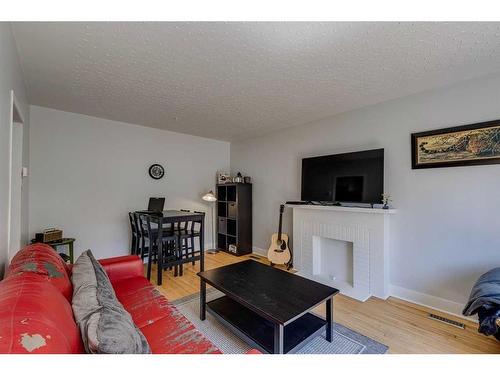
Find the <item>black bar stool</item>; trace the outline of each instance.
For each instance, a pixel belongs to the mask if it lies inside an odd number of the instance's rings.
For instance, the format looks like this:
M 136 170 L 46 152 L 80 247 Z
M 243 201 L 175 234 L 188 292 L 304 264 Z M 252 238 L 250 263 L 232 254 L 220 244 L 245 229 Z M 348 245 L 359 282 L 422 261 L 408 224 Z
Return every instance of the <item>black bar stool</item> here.
M 200 229 L 196 226 L 201 223 L 193 221 L 184 222 L 176 228 L 176 233 L 180 247 L 181 256 L 188 258 L 195 256 L 195 238 L 200 236 Z M 193 260 L 191 265 L 195 265 L 195 261 Z M 180 210 L 186 212 L 191 212 L 188 210 Z M 196 213 L 202 213 L 204 212 L 194 211 Z
M 133 255 L 137 254 L 139 250 L 138 251 L 139 243 L 139 237 L 137 225 L 134 213 L 130 212 L 128 213 L 131 229 L 131 246 L 130 253 Z
M 159 241 L 162 240 L 163 255 L 162 253 L 164 264 L 177 260 L 178 256 L 178 239 L 174 232 L 166 230 L 162 231 L 162 239 L 158 239 L 158 231 L 151 228 L 151 219 L 149 215 L 139 215 L 141 230 L 142 228 L 143 240 L 143 247 L 141 253 L 143 259 L 147 251 L 148 258 L 147 275 L 149 281 L 151 277 L 152 262 L 157 260 L 158 256 Z M 174 268 L 174 276 L 177 276 L 177 264 Z M 145 246 L 146 242 L 149 243 L 147 247 Z

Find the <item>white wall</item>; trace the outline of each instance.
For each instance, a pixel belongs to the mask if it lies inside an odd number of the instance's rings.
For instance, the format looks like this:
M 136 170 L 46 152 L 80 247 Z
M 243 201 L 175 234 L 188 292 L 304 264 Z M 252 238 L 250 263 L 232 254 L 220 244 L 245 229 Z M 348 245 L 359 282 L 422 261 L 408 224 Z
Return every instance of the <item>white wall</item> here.
M 33 233 L 48 227 L 62 228 L 65 236 L 76 238 L 75 246 L 76 256 L 89 247 L 98 258 L 128 254 L 129 250 L 129 225 L 127 213 L 133 210 L 146 209 L 149 196 L 166 196 L 166 208 L 189 209 L 209 212 L 201 196 L 209 189 L 214 189 L 217 170 L 229 170 L 229 143 L 97 118 L 40 107 L 31 106 L 31 183 L 30 206 L 30 232 Z M 157 182 L 148 176 L 148 167 L 155 162 L 165 166 L 166 176 Z M 206 243 L 211 242 L 211 214 L 206 216 Z
M 0 279 L 2 278 L 7 260 L 8 249 L 7 247 L 9 191 L 9 149 L 10 133 L 11 111 L 11 90 L 14 90 L 18 103 L 19 109 L 23 116 L 25 122 L 24 127 L 24 133 L 23 164 L 28 167 L 29 155 L 29 113 L 25 86 L 18 58 L 17 51 L 11 30 L 10 24 L 5 22 L 0 22 Z M 28 184 L 29 178 L 26 178 L 23 183 L 22 212 L 21 218 L 22 226 L 21 231 L 23 242 L 26 242 L 28 238 L 28 195 L 29 189 Z
M 462 83 L 443 89 L 403 98 L 347 113 L 302 126 L 283 130 L 261 137 L 231 144 L 231 170 L 252 176 L 254 185 L 254 246 L 267 249 L 271 233 L 277 230 L 279 204 L 284 201 L 300 199 L 300 164 L 303 157 L 385 147 L 385 191 L 393 196 L 393 205 L 400 210 L 395 217 L 390 263 L 392 283 L 396 294 L 457 313 L 468 296 L 472 284 L 479 275 L 491 268 L 500 266 L 500 165 L 478 166 L 412 170 L 410 155 L 410 133 L 420 131 L 478 122 L 500 118 L 500 74 Z M 291 232 L 291 211 L 285 214 L 285 230 Z

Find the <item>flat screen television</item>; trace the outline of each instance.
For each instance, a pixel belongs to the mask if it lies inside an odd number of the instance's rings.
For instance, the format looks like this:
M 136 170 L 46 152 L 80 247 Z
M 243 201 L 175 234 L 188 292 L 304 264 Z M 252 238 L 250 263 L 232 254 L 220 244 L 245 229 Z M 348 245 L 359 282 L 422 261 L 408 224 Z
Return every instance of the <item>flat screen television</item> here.
M 302 159 L 302 171 L 301 200 L 306 201 L 324 202 L 377 203 L 381 202 L 383 192 L 384 170 L 384 148 L 364 151 L 307 158 Z

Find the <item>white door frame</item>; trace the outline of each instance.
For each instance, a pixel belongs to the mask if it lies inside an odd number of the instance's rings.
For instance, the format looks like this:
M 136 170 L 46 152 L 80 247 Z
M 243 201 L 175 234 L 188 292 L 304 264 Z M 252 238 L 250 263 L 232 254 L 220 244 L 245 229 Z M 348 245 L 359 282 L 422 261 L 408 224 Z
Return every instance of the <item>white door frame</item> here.
M 25 123 L 23 113 L 22 113 L 17 99 L 13 90 L 11 90 L 10 101 L 9 136 L 9 154 L 8 158 L 9 162 L 8 179 L 8 205 L 7 230 L 7 263 L 11 262 L 10 261 L 10 253 L 11 243 L 13 239 L 11 239 L 11 230 L 12 224 L 11 220 L 12 210 L 12 188 L 13 168 L 12 164 L 13 140 L 13 126 L 23 126 L 23 139 L 25 130 L 24 125 Z M 19 121 L 15 121 L 15 116 L 19 117 Z M 24 148 L 24 138 L 23 140 L 23 150 Z M 22 193 L 21 198 L 22 200 Z

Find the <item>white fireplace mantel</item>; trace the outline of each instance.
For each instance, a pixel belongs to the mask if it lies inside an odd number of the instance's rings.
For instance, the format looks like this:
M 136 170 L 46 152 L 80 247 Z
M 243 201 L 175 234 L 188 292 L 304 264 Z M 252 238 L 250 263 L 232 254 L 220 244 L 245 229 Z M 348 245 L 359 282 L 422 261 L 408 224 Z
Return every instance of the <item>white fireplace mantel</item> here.
M 290 204 L 285 206 L 295 209 L 296 208 L 312 210 L 341 211 L 355 213 L 359 213 L 382 214 L 393 214 L 397 213 L 397 210 L 392 208 L 386 209 L 379 208 L 359 207 L 340 206 L 318 205 L 296 205 Z
M 287 205 L 293 209 L 293 240 L 294 268 L 298 270 L 298 274 L 307 278 L 338 288 L 341 293 L 361 301 L 373 296 L 385 299 L 389 296 L 389 271 L 390 227 L 391 217 L 398 212 L 394 209 L 379 209 L 339 206 L 299 205 Z M 323 262 L 332 262 L 331 252 L 320 256 L 322 251 L 336 251 L 328 249 L 317 249 L 321 244 L 337 242 L 328 240 L 341 241 L 350 245 L 352 249 L 352 279 L 348 283 L 344 280 L 338 280 L 332 276 L 328 277 L 318 270 L 334 266 L 338 267 L 338 264 L 319 264 Z M 343 256 L 339 261 L 344 262 L 347 257 Z

